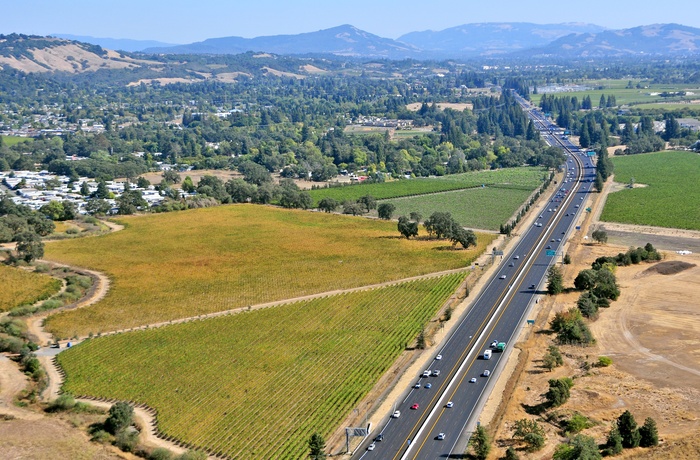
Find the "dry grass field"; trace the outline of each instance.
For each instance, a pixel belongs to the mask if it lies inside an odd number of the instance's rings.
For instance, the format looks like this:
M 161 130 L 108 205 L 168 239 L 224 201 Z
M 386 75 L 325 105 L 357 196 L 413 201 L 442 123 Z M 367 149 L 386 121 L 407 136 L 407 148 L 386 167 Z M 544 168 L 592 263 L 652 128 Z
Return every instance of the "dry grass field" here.
M 421 239 L 409 240 L 399 237 L 395 222 L 390 222 L 250 205 L 232 205 L 157 215 L 130 217 L 119 220 L 128 227 L 121 232 L 87 239 L 56 242 L 46 246 L 46 258 L 104 272 L 110 277 L 112 283 L 106 299 L 90 307 L 58 314 L 47 319 L 46 329 L 59 337 L 73 337 L 148 324 L 322 292 L 357 287 L 468 266 L 496 235 L 478 234 L 479 245 L 469 250 L 453 250 L 450 242 Z

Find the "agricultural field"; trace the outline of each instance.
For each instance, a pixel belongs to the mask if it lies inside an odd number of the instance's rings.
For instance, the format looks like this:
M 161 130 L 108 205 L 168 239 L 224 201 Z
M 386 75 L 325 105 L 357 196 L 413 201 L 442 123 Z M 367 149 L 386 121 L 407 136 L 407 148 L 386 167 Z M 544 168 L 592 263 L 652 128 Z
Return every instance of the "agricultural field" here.
M 580 102 L 589 95 L 594 107 L 598 107 L 600 96 L 604 94 L 606 97 L 614 94 L 617 105 L 626 105 L 635 104 L 664 103 L 689 99 L 697 99 L 700 95 L 700 87 L 689 87 L 685 84 L 671 85 L 673 84 L 650 84 L 647 82 L 642 82 L 642 86 L 648 86 L 645 88 L 626 88 L 629 80 L 624 79 L 620 80 L 593 80 L 578 82 L 578 84 L 595 88 L 587 91 L 564 92 L 551 94 L 554 96 L 567 96 L 569 97 L 576 96 Z M 678 92 L 683 91 L 694 93 L 683 97 L 662 97 L 658 94 L 665 92 Z M 542 94 L 532 94 L 531 99 L 533 103 L 538 104 L 541 98 Z M 638 80 L 632 80 L 633 86 L 637 86 Z
M 480 234 L 478 246 L 467 250 L 434 250 L 452 246 L 446 241 L 400 238 L 395 222 L 390 222 L 254 205 L 229 205 L 218 207 L 155 215 L 136 216 L 119 219 L 127 228 L 120 232 L 90 238 L 59 241 L 46 246 L 45 258 L 104 272 L 110 277 L 111 287 L 105 299 L 92 306 L 51 316 L 46 323 L 47 330 L 59 337 L 81 336 L 225 310 L 317 293 L 368 285 L 468 266 L 492 241 L 494 235 Z
M 57 293 L 60 289 L 62 285 L 60 280 L 41 274 L 27 271 L 7 266 L 0 264 L 0 307 L 0 312 L 9 310 L 22 305 L 29 305 L 48 298 Z
M 434 178 L 420 178 L 400 180 L 382 183 L 364 184 L 318 189 L 309 191 L 316 204 L 325 197 L 332 198 L 340 202 L 348 200 L 356 200 L 362 196 L 370 194 L 378 200 L 426 194 L 479 187 L 483 185 L 502 185 L 527 187 L 533 190 L 542 184 L 545 172 L 541 168 L 527 167 L 494 170 L 477 171 Z
M 625 190 L 609 194 L 601 217 L 602 221 L 683 229 L 700 230 L 700 213 L 697 208 L 700 201 L 700 189 L 697 185 L 700 181 L 700 156 L 690 152 L 661 152 L 655 153 L 614 158 L 615 182 L 626 184 L 633 180 L 635 184 L 647 186 Z
M 16 136 L 0 136 L 0 140 L 4 145 L 9 146 L 13 146 L 20 143 L 25 142 L 29 143 L 33 142 L 33 138 L 20 137 Z
M 234 458 L 269 459 L 305 457 L 308 451 L 307 440 L 314 431 L 327 437 L 376 383 L 407 345 L 411 344 L 426 322 L 433 317 L 464 279 L 466 271 L 436 278 L 423 279 L 371 290 L 354 292 L 211 319 L 91 339 L 57 356 L 67 376 L 62 390 L 78 395 L 112 398 L 146 404 L 158 410 L 158 426 L 161 432 L 197 447 Z
M 450 212 L 455 220 L 464 226 L 478 229 L 498 231 L 501 225 L 507 222 L 521 205 L 527 200 L 533 190 L 529 188 L 490 187 L 490 186 L 454 191 L 386 200 L 396 206 L 395 216 L 408 215 L 412 212 L 419 212 L 425 220 L 435 211 Z

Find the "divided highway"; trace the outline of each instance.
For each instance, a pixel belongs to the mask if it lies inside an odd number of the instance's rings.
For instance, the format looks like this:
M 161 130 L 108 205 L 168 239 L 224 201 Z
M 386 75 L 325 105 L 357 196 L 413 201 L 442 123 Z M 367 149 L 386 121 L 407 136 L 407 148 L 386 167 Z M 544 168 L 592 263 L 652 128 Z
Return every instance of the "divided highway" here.
M 469 435 L 478 420 L 480 403 L 484 402 L 491 390 L 487 383 L 498 376 L 499 363 L 504 355 L 491 346 L 494 341 L 507 343 L 509 348 L 525 320 L 529 309 L 542 293 L 549 265 L 562 256 L 561 250 L 567 237 L 572 231 L 595 178 L 595 170 L 590 160 L 564 136 L 559 133 L 560 129 L 522 98 L 515 96 L 549 145 L 561 147 L 568 155 L 565 178 L 545 208 L 530 227 L 521 229 L 521 238 L 511 252 L 503 257 L 498 268 L 452 334 L 436 354 L 428 370 L 432 376 L 416 375 L 412 388 L 406 389 L 402 398 L 394 403 L 395 416 L 383 422 L 359 448 L 353 459 L 425 459 L 448 458 L 453 454 L 461 454 L 466 447 Z M 492 349 L 491 359 L 483 359 L 483 352 Z

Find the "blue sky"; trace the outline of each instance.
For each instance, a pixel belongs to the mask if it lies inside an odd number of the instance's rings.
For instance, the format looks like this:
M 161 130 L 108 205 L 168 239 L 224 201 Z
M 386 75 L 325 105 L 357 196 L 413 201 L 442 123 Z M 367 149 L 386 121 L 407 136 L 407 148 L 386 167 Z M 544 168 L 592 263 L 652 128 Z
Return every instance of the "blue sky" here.
M 587 22 L 614 29 L 657 23 L 677 23 L 700 28 L 700 9 L 697 0 L 675 0 L 671 2 L 657 2 L 653 6 L 640 0 L 586 0 L 573 3 L 559 0 L 491 0 L 258 0 L 1 0 L 0 5 L 0 33 L 19 33 L 43 35 L 58 33 L 101 37 L 157 40 L 172 43 L 188 43 L 216 37 L 233 36 L 253 37 L 264 35 L 291 34 L 314 31 L 348 23 L 382 37 L 397 38 L 404 33 L 429 29 L 439 30 L 467 23 L 486 22 L 527 22 L 542 23 Z

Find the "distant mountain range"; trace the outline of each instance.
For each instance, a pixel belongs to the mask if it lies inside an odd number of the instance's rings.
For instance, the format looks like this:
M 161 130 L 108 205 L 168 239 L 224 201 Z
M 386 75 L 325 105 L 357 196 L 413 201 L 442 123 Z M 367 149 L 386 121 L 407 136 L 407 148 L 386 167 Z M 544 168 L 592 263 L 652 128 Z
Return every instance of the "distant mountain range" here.
M 100 46 L 107 49 L 134 52 L 141 51 L 148 48 L 177 46 L 178 45 L 152 40 L 115 39 L 113 38 L 104 38 L 66 34 L 51 34 L 51 36 L 64 39 L 88 43 Z
M 62 34 L 46 37 L 18 34 L 0 35 L 0 68 L 12 68 L 27 72 L 65 72 L 78 74 L 106 69 L 132 69 L 157 68 L 161 64 L 149 58 L 148 54 L 193 54 L 226 55 L 253 52 L 255 57 L 295 55 L 325 58 L 330 55 L 368 59 L 404 59 L 427 60 L 504 58 L 509 59 L 563 59 L 669 57 L 700 55 L 700 29 L 674 24 L 656 24 L 621 30 L 607 30 L 597 25 L 577 24 L 488 23 L 484 24 L 469 24 L 438 31 L 411 32 L 396 40 L 380 37 L 348 25 L 308 33 L 250 38 L 232 37 L 216 38 L 185 45 L 168 45 L 161 42 L 87 37 Z M 300 76 L 311 72 L 297 67 L 282 71 Z M 189 72 L 186 76 L 177 73 L 179 79 L 202 78 L 199 74 Z M 250 65 L 246 73 L 261 71 L 254 65 Z M 234 74 L 217 78 L 236 79 Z
M 595 33 L 604 32 L 605 28 L 595 25 L 578 23 L 556 24 L 508 23 L 477 23 L 457 26 L 440 31 L 432 31 L 412 32 L 399 37 L 398 41 L 411 44 L 427 53 L 449 57 L 466 57 L 496 55 L 501 55 L 510 52 L 544 46 L 559 38 L 572 34 Z
M 674 24 L 657 24 L 621 30 L 608 30 L 597 33 L 587 33 L 562 37 L 540 48 L 526 50 L 522 54 L 529 57 L 550 56 L 565 58 L 659 56 L 687 55 L 700 53 L 700 29 Z
M 351 25 L 344 25 L 314 32 L 291 35 L 264 36 L 249 39 L 240 37 L 229 37 L 209 39 L 201 42 L 171 47 L 144 48 L 143 53 L 190 54 L 236 54 L 252 51 L 272 53 L 281 55 L 296 54 L 330 54 L 339 56 L 358 57 L 380 57 L 393 59 L 414 58 L 419 58 L 422 53 L 418 48 L 412 45 L 381 37 L 361 30 Z

